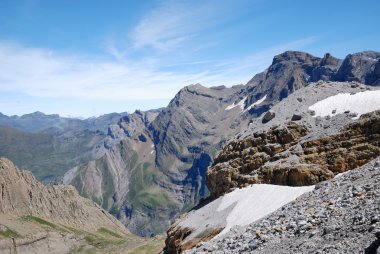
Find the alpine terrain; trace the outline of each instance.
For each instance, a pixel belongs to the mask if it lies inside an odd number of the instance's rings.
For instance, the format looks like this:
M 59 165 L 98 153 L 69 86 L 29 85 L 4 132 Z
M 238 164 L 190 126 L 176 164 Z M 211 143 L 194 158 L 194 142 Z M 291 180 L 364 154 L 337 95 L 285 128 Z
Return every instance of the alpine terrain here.
M 189 210 L 205 198 L 215 199 L 231 188 L 245 186 L 255 183 L 264 183 L 290 185 L 308 185 L 332 178 L 334 174 L 359 166 L 373 158 L 379 150 L 374 150 L 365 159 L 352 157 L 358 150 L 347 152 L 341 151 L 336 162 L 327 156 L 320 158 L 319 144 L 329 144 L 333 142 L 355 142 L 346 137 L 352 132 L 346 125 L 352 122 L 363 112 L 363 108 L 356 110 L 347 109 L 344 96 L 352 96 L 354 106 L 362 97 L 360 92 L 369 93 L 369 98 L 379 98 L 375 87 L 380 84 L 380 52 L 368 51 L 352 54 L 342 60 L 327 54 L 321 58 L 302 52 L 288 51 L 274 57 L 272 64 L 264 71 L 256 75 L 245 85 L 238 85 L 227 88 L 223 86 L 207 88 L 199 84 L 191 85 L 180 90 L 165 109 L 149 111 L 137 111 L 131 114 L 111 114 L 100 117 L 81 120 L 37 113 L 19 117 L 2 115 L 0 137 L 4 145 L 0 147 L 1 154 L 13 160 L 18 167 L 30 169 L 42 182 L 60 182 L 73 185 L 82 196 L 90 198 L 116 217 L 133 233 L 144 236 L 151 236 L 163 233 L 175 217 Z M 335 95 L 345 102 L 341 105 L 330 104 L 328 115 L 316 102 Z M 376 103 L 366 111 L 378 109 Z M 236 134 L 238 139 L 228 143 Z M 244 157 L 239 156 L 244 149 Z M 346 162 L 347 157 L 354 162 Z M 358 133 L 363 137 L 367 133 Z

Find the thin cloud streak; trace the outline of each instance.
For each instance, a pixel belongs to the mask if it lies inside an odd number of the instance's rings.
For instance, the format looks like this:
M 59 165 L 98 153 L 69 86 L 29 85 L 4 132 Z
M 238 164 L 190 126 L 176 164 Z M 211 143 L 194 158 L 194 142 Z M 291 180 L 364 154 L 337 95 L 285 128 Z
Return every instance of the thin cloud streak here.
M 190 44 L 204 31 L 224 22 L 231 18 L 228 14 L 234 5 L 231 3 L 223 3 L 219 1 L 195 1 L 191 2 L 177 1 L 166 1 L 161 3 L 157 8 L 150 11 L 140 20 L 129 36 L 135 49 L 141 49 L 145 47 L 149 47 L 153 49 L 166 52 L 175 50 L 189 43 Z M 197 50 L 208 47 L 209 43 Z
M 165 99 L 172 98 L 183 86 L 194 83 L 200 83 L 207 86 L 222 85 L 229 86 L 247 82 L 255 74 L 268 66 L 273 56 L 289 49 L 300 49 L 312 43 L 315 38 L 306 38 L 300 40 L 270 48 L 243 58 L 232 61 L 226 61 L 222 64 L 212 64 L 207 68 L 197 71 L 163 71 L 159 69 L 159 63 L 154 61 L 147 65 L 148 60 L 136 62 L 100 60 L 82 56 L 62 54 L 46 49 L 30 48 L 10 43 L 0 42 L 0 92 L 18 92 L 37 97 L 78 98 L 89 99 L 142 100 Z

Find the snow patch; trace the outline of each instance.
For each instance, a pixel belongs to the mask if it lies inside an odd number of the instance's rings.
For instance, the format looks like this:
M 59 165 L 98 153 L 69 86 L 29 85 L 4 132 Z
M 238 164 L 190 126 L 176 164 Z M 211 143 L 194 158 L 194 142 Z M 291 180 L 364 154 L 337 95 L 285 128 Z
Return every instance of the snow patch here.
M 245 226 L 265 217 L 305 193 L 313 190 L 315 186 L 294 187 L 264 184 L 255 184 L 241 189 L 237 189 L 211 202 L 197 210 L 193 210 L 186 214 L 184 218 L 180 219 L 176 224 L 183 229 L 187 227 L 192 229 L 192 233 L 186 238 L 186 242 L 190 241 L 195 238 L 213 229 L 223 228 L 223 230 L 213 238 L 218 238 L 226 233 L 235 226 Z
M 294 187 L 265 184 L 255 184 L 248 187 L 234 190 L 234 191 L 223 196 L 222 201 L 217 209 L 217 213 L 227 208 L 232 205 L 234 206 L 227 218 L 227 223 L 223 231 L 218 236 L 218 237 L 228 232 L 233 226 L 245 226 L 268 215 L 281 207 L 294 200 L 301 195 L 314 189 L 314 186 Z
M 354 94 L 344 93 L 340 93 L 334 96 L 332 96 L 320 101 L 309 107 L 309 111 L 310 110 L 316 111 L 314 117 L 320 116 L 321 117 L 332 116 L 343 113 L 346 111 L 350 111 L 350 113 L 355 113 L 358 115 L 352 119 L 356 119 L 360 117 L 360 115 L 374 111 L 380 109 L 380 90 L 375 91 L 367 91 L 361 92 Z
M 266 94 L 265 96 L 249 106 L 250 107 L 246 107 L 248 108 L 244 110 L 244 112 L 249 110 L 257 105 L 259 105 L 263 102 L 264 102 L 267 96 Z
M 247 98 L 246 96 L 245 98 L 244 98 L 239 102 L 236 104 L 234 103 L 226 107 L 225 110 L 230 110 L 238 106 L 243 110 L 244 108 L 245 102 Z

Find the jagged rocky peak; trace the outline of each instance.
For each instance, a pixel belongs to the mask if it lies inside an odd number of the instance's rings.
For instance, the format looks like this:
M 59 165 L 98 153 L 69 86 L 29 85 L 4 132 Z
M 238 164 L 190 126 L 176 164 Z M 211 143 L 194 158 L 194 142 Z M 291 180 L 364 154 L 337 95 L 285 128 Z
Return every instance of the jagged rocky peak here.
M 379 73 L 380 57 L 380 53 L 373 51 L 366 51 L 348 55 L 344 60 L 336 75 L 336 79 L 339 81 L 356 81 L 372 85 L 378 85 L 380 77 Z
M 369 85 L 376 85 L 380 84 L 380 53 L 372 51 L 365 51 L 347 56 L 343 61 L 334 57 L 328 53 L 322 58 L 316 57 L 308 53 L 293 51 L 287 51 L 274 57 L 272 64 L 263 72 L 256 75 L 247 83 L 246 92 L 248 95 L 246 102 L 246 107 L 265 97 L 265 101 L 260 104 L 260 106 L 250 110 L 251 115 L 258 116 L 272 107 L 277 102 L 282 100 L 295 91 L 306 86 L 312 82 L 316 82 L 320 80 L 329 81 L 355 81 Z
M 323 66 L 331 66 L 335 67 L 339 66 L 339 65 L 341 62 L 341 60 L 337 58 L 336 58 L 329 53 L 326 53 L 322 59 L 321 60 L 320 65 Z
M 314 65 L 319 64 L 320 60 L 320 58 L 304 52 L 294 51 L 287 51 L 285 52 L 275 56 L 273 59 L 272 65 L 273 65 L 286 62 L 286 63 L 291 62 L 292 64 L 292 62 L 297 64 L 302 63 L 310 65 Z
M 153 111 L 146 111 L 136 110 L 134 113 L 126 115 L 122 117 L 114 124 L 110 124 L 108 127 L 108 135 L 111 139 L 116 140 L 120 140 L 127 137 L 132 138 L 136 138 L 141 135 L 147 135 L 146 131 L 151 122 L 156 118 L 159 112 Z

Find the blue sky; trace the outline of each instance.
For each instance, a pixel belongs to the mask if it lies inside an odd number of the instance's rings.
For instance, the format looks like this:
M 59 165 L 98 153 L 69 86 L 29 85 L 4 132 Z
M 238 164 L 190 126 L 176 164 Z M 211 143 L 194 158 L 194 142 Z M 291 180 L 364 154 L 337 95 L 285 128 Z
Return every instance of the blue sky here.
M 113 112 L 132 112 L 136 109 L 144 110 L 166 106 L 179 89 L 189 84 L 200 83 L 206 86 L 245 84 L 255 74 L 265 69 L 271 63 L 273 56 L 287 50 L 301 50 L 320 56 L 327 52 L 341 58 L 350 53 L 366 50 L 380 51 L 379 15 L 380 1 L 373 0 L 319 1 L 284 0 L 270 1 L 259 0 L 159 1 L 113 1 L 67 0 L 63 1 L 33 0 L 0 0 L 0 112 L 10 115 L 19 115 L 36 111 L 47 113 L 57 113 L 63 116 L 88 117 Z

